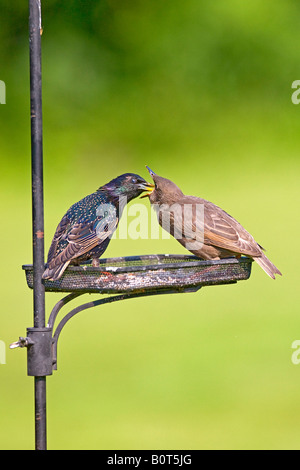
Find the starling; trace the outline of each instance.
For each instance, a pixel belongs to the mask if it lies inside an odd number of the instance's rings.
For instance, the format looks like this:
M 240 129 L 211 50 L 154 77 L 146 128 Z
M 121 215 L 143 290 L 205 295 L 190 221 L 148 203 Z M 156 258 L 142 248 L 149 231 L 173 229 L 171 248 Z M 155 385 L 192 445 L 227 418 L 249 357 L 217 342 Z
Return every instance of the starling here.
M 154 187 L 154 185 L 146 182 L 143 178 L 138 175 L 130 173 L 126 173 L 112 180 L 94 192 L 73 205 L 70 208 L 63 217 L 58 226 L 54 235 L 49 251 L 47 261 L 47 267 L 43 274 L 43 279 L 47 279 L 56 280 L 60 278 L 69 264 L 80 264 L 80 262 L 92 259 L 92 266 L 99 266 L 99 258 L 105 251 L 110 241 L 112 235 L 116 229 L 124 208 L 127 203 L 141 194 L 142 192 Z
M 198 257 L 205 260 L 212 259 L 216 260 L 232 256 L 238 257 L 245 255 L 254 259 L 271 278 L 275 279 L 275 274 L 282 274 L 277 268 L 266 256 L 263 252 L 264 248 L 256 242 L 250 233 L 246 231 L 240 223 L 222 209 L 211 202 L 198 197 L 184 195 L 178 186 L 171 181 L 155 174 L 151 169 L 147 167 L 156 187 L 150 192 L 140 197 L 149 196 L 150 202 L 156 211 L 160 225 L 178 240 L 181 244 Z

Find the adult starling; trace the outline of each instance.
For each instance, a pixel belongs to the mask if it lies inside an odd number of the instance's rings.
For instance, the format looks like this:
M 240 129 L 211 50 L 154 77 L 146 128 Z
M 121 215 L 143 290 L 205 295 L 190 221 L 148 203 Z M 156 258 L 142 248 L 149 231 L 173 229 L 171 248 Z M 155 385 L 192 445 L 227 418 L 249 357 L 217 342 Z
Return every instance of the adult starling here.
M 47 267 L 42 277 L 46 279 L 56 280 L 60 278 L 69 264 L 78 264 L 83 261 L 92 259 L 92 266 L 99 266 L 99 257 L 103 254 L 107 247 L 113 234 L 117 227 L 125 205 L 144 191 L 149 190 L 154 185 L 146 182 L 143 178 L 138 175 L 130 173 L 126 173 L 112 180 L 108 183 L 101 187 L 95 192 L 87 196 L 70 207 L 60 222 L 55 233 L 49 250 L 47 262 Z
M 219 207 L 204 199 L 197 197 L 184 195 L 178 186 L 171 181 L 155 174 L 151 169 L 147 168 L 155 184 L 155 189 L 145 195 L 149 197 L 150 201 L 157 213 L 160 225 L 170 233 L 185 247 L 192 253 L 205 260 L 212 259 L 216 260 L 232 256 L 238 257 L 245 255 L 254 259 L 271 278 L 275 279 L 275 274 L 282 274 L 277 268 L 263 253 L 264 248 L 255 241 L 251 234 L 246 231 L 241 224 Z

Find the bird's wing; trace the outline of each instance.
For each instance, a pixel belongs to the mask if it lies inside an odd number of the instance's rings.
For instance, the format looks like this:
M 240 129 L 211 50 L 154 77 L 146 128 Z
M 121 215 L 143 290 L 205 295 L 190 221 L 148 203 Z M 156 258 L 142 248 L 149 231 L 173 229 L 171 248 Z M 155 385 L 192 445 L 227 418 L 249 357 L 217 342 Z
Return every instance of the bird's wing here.
M 226 212 L 214 204 L 206 200 L 192 196 L 185 196 L 180 203 L 186 208 L 189 204 L 192 208 L 192 231 L 198 240 L 202 240 L 203 244 L 222 248 L 231 252 L 243 254 L 250 256 L 261 256 L 261 249 L 263 249 L 254 239 L 250 233 L 236 220 Z M 199 214 L 200 221 L 196 218 L 195 214 Z M 198 206 L 200 209 L 198 213 Z
M 58 241 L 65 239 L 66 246 L 58 253 L 54 252 L 54 256 L 48 261 L 48 265 L 51 269 L 57 266 L 73 259 L 81 256 L 88 252 L 98 245 L 100 245 L 113 234 L 118 224 L 119 219 L 113 211 L 103 216 L 98 217 L 92 222 L 88 223 L 84 220 L 71 224 L 70 222 L 64 227 L 68 230 L 63 232 L 63 222 L 61 229 L 57 234 L 57 241 L 53 242 L 53 250 L 58 247 Z
M 57 228 L 52 241 L 48 254 L 48 260 L 47 258 L 48 265 L 51 261 L 56 255 L 58 244 L 62 237 L 67 233 L 70 226 L 71 222 L 67 215 L 67 213 L 62 219 Z
M 232 217 L 220 208 L 210 203 L 204 205 L 204 243 L 210 245 L 216 246 L 235 253 L 240 253 L 251 256 L 261 256 L 261 248 L 254 239 L 250 233 L 245 230 L 243 226 Z

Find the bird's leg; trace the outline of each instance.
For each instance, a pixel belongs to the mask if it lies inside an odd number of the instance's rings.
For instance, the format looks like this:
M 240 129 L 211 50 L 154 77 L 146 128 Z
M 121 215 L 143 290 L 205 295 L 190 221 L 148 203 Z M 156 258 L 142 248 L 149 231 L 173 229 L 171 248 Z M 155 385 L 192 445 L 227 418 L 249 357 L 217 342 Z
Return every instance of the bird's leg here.
M 97 269 L 100 265 L 100 261 L 99 258 L 93 258 L 92 261 L 92 267 L 97 267 Z M 113 276 L 113 274 L 107 271 L 99 271 L 99 274 L 106 275 L 104 276 L 109 277 Z
M 92 267 L 99 267 L 100 265 L 100 263 L 99 258 L 93 258 L 92 261 Z

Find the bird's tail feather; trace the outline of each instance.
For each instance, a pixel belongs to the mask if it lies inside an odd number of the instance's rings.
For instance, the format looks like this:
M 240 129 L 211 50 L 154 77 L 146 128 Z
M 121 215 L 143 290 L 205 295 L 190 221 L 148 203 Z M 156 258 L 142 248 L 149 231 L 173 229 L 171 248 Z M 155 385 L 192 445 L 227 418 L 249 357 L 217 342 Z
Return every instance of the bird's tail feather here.
M 261 253 L 263 254 L 259 257 L 255 257 L 254 259 L 266 273 L 273 279 L 275 279 L 275 274 L 277 274 L 282 275 L 282 274 L 274 264 L 268 259 L 264 253 Z
M 55 281 L 56 280 L 60 279 L 65 270 L 69 264 L 71 260 L 70 260 L 65 263 L 59 265 L 52 268 L 47 267 L 43 274 L 42 279 L 47 279 Z

